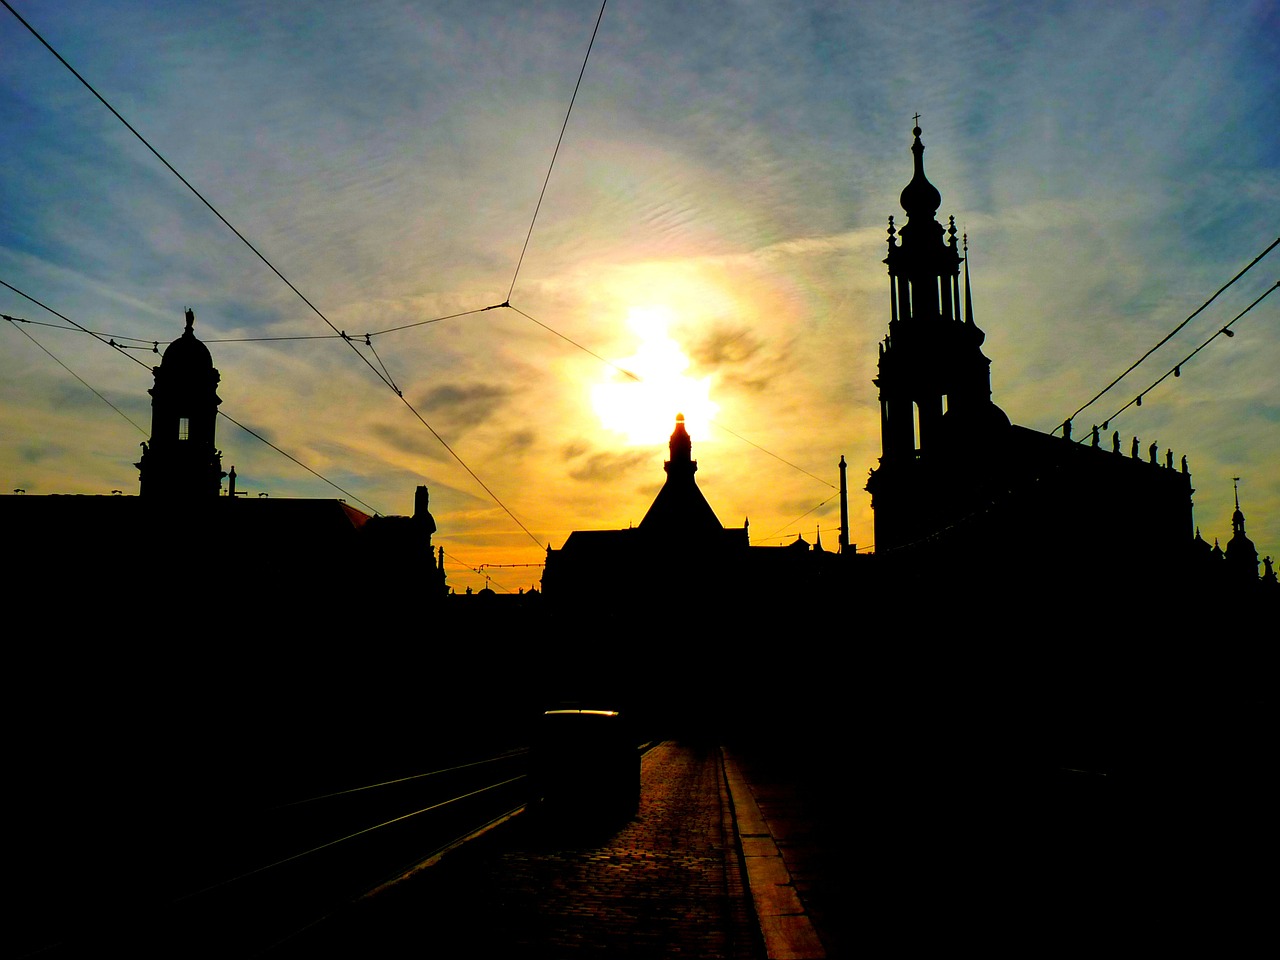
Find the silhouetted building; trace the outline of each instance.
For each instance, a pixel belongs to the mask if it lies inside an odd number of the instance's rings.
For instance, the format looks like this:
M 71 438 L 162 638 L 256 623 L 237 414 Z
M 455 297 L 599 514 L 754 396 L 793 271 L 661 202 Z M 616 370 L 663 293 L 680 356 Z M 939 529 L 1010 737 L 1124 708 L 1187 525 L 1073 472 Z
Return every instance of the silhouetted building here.
M 1148 461 L 1120 455 L 1118 438 L 1111 453 L 1101 449 L 1096 428 L 1088 445 L 1072 440 L 1066 423 L 1062 439 L 1015 425 L 991 399 L 990 362 L 981 349 L 986 334 L 975 323 L 967 248 L 960 249 L 953 217 L 946 229 L 934 218 L 942 197 L 925 175 L 920 127 L 913 129 L 914 172 L 900 199 L 908 221 L 898 230 L 890 217 L 887 264 L 890 283 L 890 330 L 879 348 L 878 386 L 881 404 L 882 454 L 867 483 L 874 512 L 876 554 L 882 558 L 899 554 L 934 561 L 951 576 L 986 579 L 1009 586 L 1060 582 L 1062 577 L 1123 571 L 1126 577 L 1151 578 L 1162 563 L 1183 561 L 1192 535 L 1192 489 L 1184 458 L 1181 471 L 1174 469 L 1171 451 L 1161 466 L 1153 443 Z
M 126 581 L 145 583 L 147 605 L 166 614 L 175 627 L 208 608 L 212 584 L 221 585 L 217 602 L 220 616 L 239 616 L 239 630 L 288 622 L 330 626 L 358 621 L 368 615 L 323 589 L 326 583 L 373 585 L 381 600 L 416 604 L 441 600 L 447 592 L 442 556 L 437 559 L 430 542 L 437 526 L 428 508 L 428 488 L 417 487 L 413 517 L 371 516 L 341 500 L 249 497 L 236 490 L 233 467 L 227 496 L 221 494 L 221 453 L 215 445 L 219 374 L 208 350 L 193 334 L 194 312 L 186 310 L 186 331 L 168 346 L 154 371 L 152 436 L 139 462 L 140 496 L 21 495 L 0 497 L 0 517 L 11 553 L 36 569 L 75 570 L 82 601 L 75 612 L 92 617 L 95 602 L 108 603 Z
M 796 590 L 818 591 L 834 577 L 840 555 L 811 548 L 802 538 L 785 547 L 750 546 L 748 524 L 740 528 L 725 528 L 695 481 L 698 464 L 691 456 L 692 442 L 680 413 L 669 442 L 670 457 L 665 463 L 666 480 L 639 525 L 625 530 L 572 531 L 560 550 L 548 548 L 543 584 L 548 601 L 612 607 L 624 611 L 675 591 L 704 599 L 698 610 L 704 616 L 726 616 L 719 600 L 707 605 L 706 598 L 751 598 L 751 605 L 763 605 L 793 595 Z M 650 607 L 633 613 L 639 617 L 658 608 Z
M 181 500 L 210 499 L 218 496 L 222 478 L 226 476 L 221 467 L 221 452 L 214 446 L 218 407 L 221 401 L 216 392 L 220 377 L 207 347 L 194 336 L 194 312 L 188 307 L 185 312 L 186 326 L 184 334 L 166 348 L 159 366 L 153 368 L 155 384 L 149 391 L 152 397 L 152 430 L 150 443 L 143 442 L 143 455 L 136 465 L 140 472 L 140 495 L 148 498 Z

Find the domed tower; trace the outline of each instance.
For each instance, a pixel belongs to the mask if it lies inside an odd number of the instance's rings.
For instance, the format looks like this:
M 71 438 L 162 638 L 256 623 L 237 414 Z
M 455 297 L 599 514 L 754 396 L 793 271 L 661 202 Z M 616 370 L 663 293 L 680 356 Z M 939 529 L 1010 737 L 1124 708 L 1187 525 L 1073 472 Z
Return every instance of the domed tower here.
M 877 378 L 882 412 L 882 456 L 866 487 L 873 497 L 877 548 L 893 548 L 936 531 L 950 511 L 941 501 L 951 484 L 938 473 L 941 468 L 959 466 L 965 440 L 1008 429 L 1010 420 L 991 401 L 990 362 L 980 350 L 986 336 L 973 320 L 967 259 L 960 256 L 954 217 L 945 229 L 934 217 L 941 203 L 940 193 L 925 176 L 920 126 L 913 128 L 914 175 L 899 197 L 908 221 L 898 229 L 889 218 L 887 264 L 890 282 L 890 331 L 880 346 Z M 960 264 L 965 263 L 963 313 L 960 290 Z
M 185 333 L 166 348 L 159 366 L 153 368 L 155 383 L 149 391 L 152 397 L 153 415 L 151 440 L 143 445 L 143 455 L 136 465 L 140 472 L 140 496 L 160 500 L 203 500 L 217 498 L 224 473 L 221 469 L 221 453 L 214 447 L 217 409 L 221 401 L 216 392 L 220 377 L 208 349 L 193 334 L 194 312 L 187 308 Z

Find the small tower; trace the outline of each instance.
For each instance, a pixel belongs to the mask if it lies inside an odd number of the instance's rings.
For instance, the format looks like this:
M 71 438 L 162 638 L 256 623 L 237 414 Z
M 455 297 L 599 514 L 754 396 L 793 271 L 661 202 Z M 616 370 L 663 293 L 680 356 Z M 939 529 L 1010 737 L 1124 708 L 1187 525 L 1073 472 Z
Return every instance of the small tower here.
M 1233 581 L 1250 582 L 1258 580 L 1258 557 L 1256 548 L 1245 532 L 1245 518 L 1240 508 L 1238 489 L 1239 477 L 1233 478 L 1235 490 L 1235 509 L 1232 516 L 1233 534 L 1225 549 L 1225 557 L 1227 574 Z
M 154 386 L 150 389 L 153 411 L 151 440 L 143 445 L 143 454 L 136 466 L 140 471 L 140 495 L 149 499 L 195 501 L 217 499 L 223 476 L 221 456 L 215 445 L 216 415 L 221 401 L 216 392 L 220 377 L 207 348 L 193 334 L 194 312 L 187 307 L 185 333 L 166 348 L 159 366 L 153 368 Z

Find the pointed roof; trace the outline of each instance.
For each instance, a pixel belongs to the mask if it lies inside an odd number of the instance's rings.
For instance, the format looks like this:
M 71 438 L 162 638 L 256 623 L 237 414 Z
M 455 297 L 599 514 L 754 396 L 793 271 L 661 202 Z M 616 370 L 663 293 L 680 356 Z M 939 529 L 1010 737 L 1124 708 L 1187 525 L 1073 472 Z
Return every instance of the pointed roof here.
M 698 463 L 691 458 L 691 440 L 687 432 L 683 414 L 678 414 L 669 443 L 670 459 L 664 465 L 667 479 L 638 528 L 653 533 L 696 534 L 719 531 L 724 529 L 694 479 Z

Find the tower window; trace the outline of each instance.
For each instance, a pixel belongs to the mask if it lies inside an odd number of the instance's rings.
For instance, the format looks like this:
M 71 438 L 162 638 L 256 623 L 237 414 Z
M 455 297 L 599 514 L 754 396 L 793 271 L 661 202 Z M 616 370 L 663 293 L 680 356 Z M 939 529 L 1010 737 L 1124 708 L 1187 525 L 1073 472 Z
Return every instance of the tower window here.
M 178 438 L 181 442 L 189 439 L 189 417 L 180 417 L 178 424 Z

